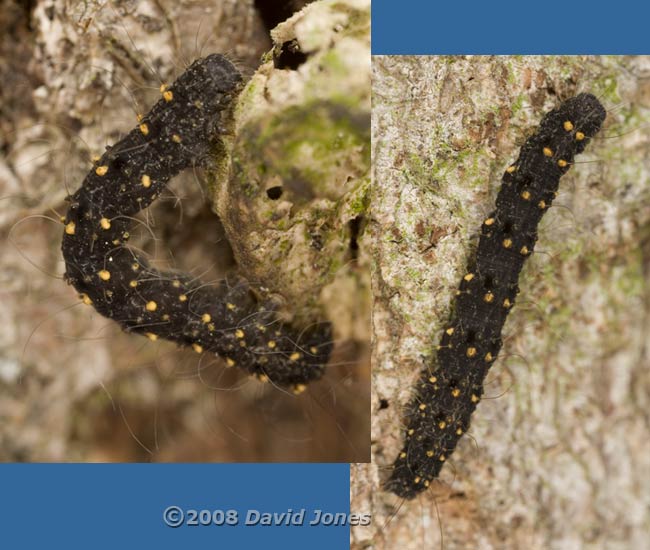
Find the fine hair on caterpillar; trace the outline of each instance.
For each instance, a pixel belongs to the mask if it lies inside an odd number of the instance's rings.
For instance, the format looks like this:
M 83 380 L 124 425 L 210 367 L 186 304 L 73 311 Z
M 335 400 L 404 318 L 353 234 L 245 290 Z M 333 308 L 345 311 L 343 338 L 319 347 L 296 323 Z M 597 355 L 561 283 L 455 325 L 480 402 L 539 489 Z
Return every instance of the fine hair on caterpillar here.
M 192 347 L 196 352 L 211 351 L 223 357 L 229 366 L 240 366 L 264 380 L 280 385 L 291 385 L 294 391 L 304 391 L 304 384 L 321 376 L 330 354 L 330 326 L 323 325 L 300 341 L 298 332 L 288 331 L 275 323 L 272 303 L 255 305 L 243 283 L 233 288 L 226 286 L 210 287 L 186 274 L 157 272 L 144 257 L 126 246 L 130 236 L 130 217 L 149 206 L 163 190 L 169 178 L 195 162 L 205 163 L 227 123 L 227 113 L 241 88 L 241 75 L 223 56 L 212 55 L 197 61 L 170 86 L 161 86 L 162 98 L 129 134 L 98 159 L 79 190 L 70 198 L 70 207 L 63 221 L 65 227 L 62 249 L 66 264 L 66 280 L 79 291 L 82 300 L 102 314 L 120 323 L 128 331 L 140 332 L 152 340 L 162 337 Z
M 636 344 L 613 336 L 632 330 L 626 319 L 633 317 L 644 285 L 637 279 L 641 263 L 633 251 L 643 240 L 645 192 L 648 140 L 648 106 L 640 91 L 647 74 L 647 58 L 545 58 L 375 57 L 376 127 L 390 129 L 389 139 L 377 132 L 376 180 L 382 185 L 372 209 L 378 224 L 391 219 L 391 240 L 379 241 L 378 304 L 375 337 L 391 355 L 380 354 L 374 366 L 376 380 L 372 414 L 379 418 L 374 451 L 381 482 L 390 476 L 390 465 L 401 444 L 403 407 L 419 367 L 431 359 L 452 312 L 455 290 L 478 243 L 473 236 L 490 212 L 500 184 L 501 175 L 545 113 L 581 92 L 592 92 L 607 109 L 607 124 L 560 184 L 560 195 L 540 226 L 538 243 L 520 282 L 521 294 L 504 330 L 506 344 L 493 368 L 512 371 L 473 415 L 471 429 L 476 441 L 462 441 L 452 456 L 453 469 L 441 471 L 440 482 L 412 504 L 385 493 L 381 498 L 388 514 L 400 508 L 378 538 L 377 548 L 404 546 L 427 539 L 428 546 L 440 544 L 433 506 L 425 523 L 420 512 L 434 493 L 462 494 L 455 498 L 438 500 L 446 547 L 516 547 L 557 543 L 562 536 L 537 521 L 546 516 L 572 536 L 585 536 L 583 526 L 563 519 L 583 512 L 591 519 L 598 517 L 597 504 L 578 489 L 576 478 L 601 496 L 614 485 L 599 478 L 598 461 L 598 441 L 624 446 L 624 432 L 615 428 L 604 409 L 609 402 L 619 411 L 636 408 L 621 396 L 619 373 L 634 372 L 643 378 L 642 368 L 622 355 Z M 621 484 L 627 476 L 615 468 L 606 470 Z M 618 415 L 641 432 L 636 419 Z M 399 256 L 403 270 L 388 261 Z M 383 318 L 393 318 L 392 325 L 381 326 Z M 622 512 L 616 520 L 628 524 Z M 620 505 L 629 511 L 618 492 Z M 511 358 L 506 366 L 504 352 Z
M 175 420 L 169 412 L 159 417 L 150 412 L 148 423 L 158 422 L 160 452 L 146 435 L 148 428 L 143 420 L 134 421 L 132 411 L 139 409 L 130 395 L 130 381 L 136 387 L 146 386 L 145 382 L 138 383 L 139 377 L 149 381 L 145 393 L 150 404 L 157 371 L 163 383 L 158 408 L 172 411 L 171 401 L 181 399 L 178 390 L 172 399 L 177 380 L 186 393 L 189 383 L 205 389 L 204 396 L 207 405 L 198 424 L 219 425 L 219 432 L 232 432 L 232 438 L 241 440 L 241 445 L 226 445 L 227 451 L 216 449 L 203 455 L 231 460 L 248 459 L 323 460 L 351 460 L 363 458 L 363 445 L 358 435 L 353 435 L 345 412 L 357 408 L 354 401 L 359 349 L 354 349 L 354 342 L 336 334 L 328 343 L 342 342 L 328 365 L 324 382 L 297 397 L 276 386 L 265 387 L 226 369 L 223 361 L 197 354 L 192 350 L 178 353 L 173 346 L 139 337 L 128 338 L 87 309 L 74 306 L 69 310 L 62 311 L 73 304 L 56 289 L 40 298 L 40 311 L 26 315 L 30 330 L 23 338 L 25 363 L 42 363 L 39 347 L 47 337 L 57 337 L 64 351 L 72 353 L 76 344 L 85 349 L 92 341 L 112 350 L 109 365 L 125 373 L 113 378 L 119 381 L 119 390 L 112 386 L 106 370 L 105 351 L 95 357 L 102 366 L 89 368 L 87 376 L 97 369 L 101 372 L 99 379 L 107 388 L 106 392 L 98 391 L 94 399 L 107 401 L 103 406 L 110 411 L 112 398 L 117 412 L 120 404 L 126 411 L 124 420 L 118 413 L 122 426 L 130 425 L 134 433 L 154 454 L 136 455 L 137 459 L 161 460 L 166 446 L 161 443 L 165 431 L 173 431 L 176 439 L 182 432 L 175 427 L 191 422 Z M 187 201 L 179 202 L 182 209 L 171 209 L 172 201 L 161 197 L 168 204 L 159 204 L 130 230 L 135 247 L 164 258 L 174 255 L 163 267 L 157 260 L 154 265 L 161 270 L 182 267 L 191 271 L 191 278 L 198 277 L 211 284 L 226 276 L 225 291 L 237 292 L 241 285 L 233 274 L 233 260 L 222 262 L 231 254 L 227 249 L 227 239 L 213 220 L 214 231 L 204 224 L 209 218 L 206 209 Z M 125 114 L 115 115 L 109 104 L 116 91 L 140 87 L 141 79 L 131 79 L 134 72 L 118 63 L 116 72 L 109 73 L 103 63 L 93 61 L 92 66 L 101 67 L 96 72 L 101 82 L 109 74 L 114 87 L 94 111 L 95 121 L 85 120 L 86 113 L 81 113 L 85 123 L 57 124 L 60 119 L 52 118 L 52 131 L 64 125 L 70 128 L 69 148 L 74 151 L 60 162 L 52 159 L 49 169 L 60 171 L 56 189 L 59 197 L 74 191 L 83 179 L 81 163 L 77 162 L 78 145 L 87 141 L 93 154 L 101 152 L 103 143 L 114 144 L 137 122 L 127 112 L 144 114 L 152 102 L 150 97 L 139 97 L 135 107 L 128 92 L 122 100 Z M 49 274 L 58 275 L 63 271 L 55 256 L 45 259 L 33 247 L 37 242 L 31 228 L 42 225 L 34 217 L 18 224 L 11 235 L 21 252 Z M 182 56 L 171 56 L 169 65 L 161 65 L 160 59 L 149 60 L 151 49 L 140 47 L 142 36 L 129 22 L 128 33 L 139 47 L 130 48 L 130 38 L 118 37 L 130 52 L 124 59 L 135 59 L 142 54 L 146 58 L 141 67 L 151 67 L 151 88 L 159 97 L 158 84 L 161 80 L 171 83 L 172 77 L 159 78 L 156 73 L 169 74 L 182 72 L 183 66 L 174 71 L 169 68 L 183 63 L 174 62 Z M 53 200 L 55 212 L 35 205 L 31 211 L 14 209 L 15 220 L 19 221 L 31 214 L 50 214 L 53 219 L 65 213 L 64 204 Z M 187 246 L 197 240 L 213 241 L 219 239 L 224 252 L 210 250 L 208 257 Z M 274 292 L 272 285 L 253 276 L 250 282 L 255 293 Z M 185 175 L 189 189 L 204 192 L 195 182 L 202 176 L 191 167 Z M 248 433 L 252 430 L 245 425 L 247 402 L 250 420 L 259 417 L 258 427 L 265 436 Z M 227 270 L 203 276 L 203 271 L 212 264 L 225 264 Z M 296 341 L 304 329 L 312 327 L 314 320 L 313 312 L 301 322 Z M 72 329 L 71 316 L 88 326 L 90 334 Z M 22 159 L 32 170 L 41 159 L 22 152 Z M 246 59 L 237 45 L 229 58 Z M 139 232 L 145 237 L 151 231 L 156 236 L 142 242 L 138 237 Z M 185 227 L 179 229 L 173 224 L 182 216 Z M 176 189 L 181 196 L 188 195 L 181 183 Z M 214 431 L 216 441 L 230 439 Z M 292 301 L 289 295 L 281 297 L 290 308 Z M 128 365 L 124 368 L 117 363 L 123 357 Z M 196 20 L 190 34 L 198 34 Z M 200 448 L 192 459 L 201 459 Z M 69 365 L 71 360 L 66 358 L 59 363 Z M 278 440 L 275 444 L 268 440 L 276 436 Z M 92 132 L 103 135 L 95 140 Z M 247 62 L 248 72 L 255 66 Z M 83 402 L 79 410 L 88 410 Z M 83 152 L 84 160 L 92 155 Z M 112 123 L 117 119 L 117 131 Z M 282 318 L 291 323 L 291 317 Z

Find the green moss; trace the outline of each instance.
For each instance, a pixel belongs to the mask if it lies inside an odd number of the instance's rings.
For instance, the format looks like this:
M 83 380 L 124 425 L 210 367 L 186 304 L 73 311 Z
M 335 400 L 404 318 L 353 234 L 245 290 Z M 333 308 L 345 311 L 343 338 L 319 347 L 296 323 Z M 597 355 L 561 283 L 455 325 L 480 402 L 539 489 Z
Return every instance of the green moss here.
M 358 215 L 366 213 L 370 207 L 371 193 L 371 182 L 369 177 L 364 178 L 355 191 L 349 203 L 349 208 L 353 214 Z
M 524 94 L 520 94 L 515 100 L 512 104 L 511 109 L 512 114 L 513 118 L 517 115 L 522 108 L 524 104 L 525 99 L 525 95 Z
M 629 253 L 630 254 L 626 259 L 628 263 L 623 268 L 621 273 L 614 279 L 616 287 L 627 299 L 635 297 L 642 297 L 646 284 L 646 279 L 643 270 L 643 255 L 640 249 Z
M 332 167 L 342 163 L 352 163 L 359 167 L 368 166 L 370 159 L 369 136 L 368 129 L 354 123 L 351 115 L 348 111 L 335 104 L 323 102 L 314 102 L 299 107 L 292 106 L 275 115 L 268 121 L 252 121 L 243 132 L 243 139 L 246 144 L 247 154 L 254 158 L 264 158 L 263 162 L 258 161 L 253 164 L 256 168 L 254 177 L 261 178 L 268 173 L 277 175 L 284 180 L 298 182 L 311 188 L 311 193 L 327 197 L 328 186 L 332 185 Z
M 340 58 L 340 53 L 336 50 L 329 50 L 320 56 L 318 66 L 314 67 L 314 71 L 322 72 L 323 69 L 327 71 L 330 78 L 339 78 L 344 79 L 349 77 L 349 70 L 345 61 Z M 320 79 L 314 79 L 314 83 L 319 83 Z

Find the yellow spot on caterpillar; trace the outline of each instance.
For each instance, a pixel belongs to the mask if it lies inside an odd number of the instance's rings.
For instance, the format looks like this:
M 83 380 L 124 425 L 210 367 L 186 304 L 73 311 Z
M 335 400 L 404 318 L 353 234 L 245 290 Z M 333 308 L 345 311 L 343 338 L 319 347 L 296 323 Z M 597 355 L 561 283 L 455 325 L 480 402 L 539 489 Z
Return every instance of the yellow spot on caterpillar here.
M 440 455 L 439 460 L 442 462 L 444 462 L 446 459 L 445 455 Z
M 513 243 L 512 244 L 512 240 L 508 238 L 507 238 L 503 240 L 503 244 L 504 248 L 511 248 Z
M 504 298 L 503 306 L 506 308 L 510 308 L 512 305 L 509 299 L 507 297 L 505 300 Z
M 480 400 L 478 396 L 472 393 L 471 400 L 473 403 L 477 403 Z
M 265 374 L 258 374 L 257 377 L 259 381 L 263 383 L 267 383 L 269 381 L 269 377 Z
M 521 193 L 521 197 L 525 200 L 530 200 L 531 196 L 531 195 L 529 191 L 526 190 Z
M 463 430 L 460 428 L 459 428 L 456 430 L 456 434 L 460 436 L 461 434 L 462 436 Z
M 152 341 L 156 341 L 158 339 L 158 335 L 157 335 L 153 333 L 147 333 L 145 334 L 148 339 Z
M 168 321 L 170 320 L 170 316 L 169 314 L 165 314 L 160 318 L 164 321 Z
M 148 301 L 145 307 L 146 310 L 151 312 L 156 311 L 157 307 L 158 307 L 156 302 L 154 301 Z
M 414 481 L 414 484 L 419 484 L 421 480 L 421 477 L 420 476 L 416 476 L 413 481 Z
M 299 395 L 305 391 L 307 386 L 304 384 L 297 384 L 293 386 L 292 391 L 294 395 Z
M 452 336 L 454 332 L 454 328 L 452 326 L 445 331 L 447 335 Z
M 431 458 L 432 457 L 434 456 L 434 451 L 430 450 L 429 449 L 426 453 L 427 457 Z
M 494 224 L 495 220 L 494 218 L 488 218 L 484 221 L 484 225 L 489 226 L 490 226 Z
M 228 357 L 227 356 L 225 360 L 226 362 L 226 366 L 230 368 L 230 367 L 234 367 L 236 364 L 236 363 L 232 358 Z
M 514 165 L 510 165 L 506 170 L 507 173 L 512 173 L 516 171 L 516 166 Z
M 461 394 L 460 389 L 456 388 L 454 388 L 451 393 L 451 395 L 455 398 L 456 398 Z
M 408 436 L 412 436 L 414 433 L 414 429 L 409 429 L 407 433 Z
M 467 357 L 473 357 L 476 355 L 477 351 L 475 347 L 468 347 L 466 353 Z
M 298 352 L 294 352 L 289 356 L 290 361 L 295 361 L 299 360 L 302 356 L 302 354 Z
M 204 313 L 201 318 L 202 322 L 206 324 L 210 323 L 211 319 L 211 315 L 208 313 Z
M 399 458 L 403 459 L 406 458 L 407 455 L 406 452 L 401 452 L 399 456 Z
M 105 270 L 100 270 L 98 273 L 99 278 L 103 280 L 104 281 L 108 281 L 111 277 L 111 275 L 109 271 Z
M 69 235 L 74 235 L 75 233 L 76 226 L 74 222 L 72 221 L 70 221 L 65 227 L 65 233 Z
M 585 134 L 581 132 L 577 131 L 575 135 L 576 139 L 576 140 L 580 141 L 584 140 L 585 136 Z
M 149 129 L 147 124 L 145 123 L 143 123 L 139 125 L 140 132 L 145 136 L 149 134 Z
M 528 250 L 527 246 L 523 246 L 520 250 L 520 253 L 523 255 L 528 255 L 529 253 L 529 248 Z
M 553 152 L 550 148 L 546 147 L 544 147 L 543 150 L 543 154 L 548 157 L 552 157 L 553 156 Z
M 419 410 L 425 410 L 427 406 L 424 403 L 419 405 Z
M 310 349 L 310 353 L 315 355 L 318 351 L 318 348 L 314 346 L 311 346 Z
M 538 203 L 538 207 L 541 209 L 545 209 L 547 206 L 544 200 L 542 200 Z
M 200 353 L 199 354 L 203 352 L 203 348 L 200 344 L 196 343 L 194 343 L 193 342 L 192 347 L 196 353 Z
M 176 143 L 181 143 L 182 141 L 182 140 L 181 136 L 177 134 L 173 134 L 171 139 Z
M 487 303 L 492 303 L 494 300 L 494 294 L 490 292 L 489 292 L 484 295 L 484 301 Z
M 572 122 L 567 120 L 563 123 L 563 127 L 565 131 L 572 131 L 574 127 L 572 123 Z
M 137 287 L 138 283 L 138 281 L 136 280 L 132 280 L 129 282 L 129 286 L 132 288 L 133 288 Z
M 493 359 L 493 357 L 491 353 L 489 351 L 485 356 L 485 361 L 487 362 L 491 362 Z
M 180 281 L 178 280 L 173 280 L 172 282 L 172 286 L 175 288 L 179 288 L 181 285 Z
M 179 296 L 179 301 L 183 302 L 187 301 L 188 298 L 186 294 L 182 294 L 180 295 Z
M 566 167 L 568 163 L 567 162 L 567 161 L 563 159 L 559 159 L 561 160 L 558 160 L 558 166 L 564 168 L 562 167 Z
M 103 176 L 106 174 L 108 170 L 108 166 L 104 165 L 100 166 L 99 166 L 95 169 L 95 173 L 99 176 Z
M 275 341 L 273 340 L 271 340 L 267 342 L 267 346 L 272 349 L 274 349 L 276 346 L 277 345 Z
M 138 271 L 140 267 L 140 264 L 138 263 L 134 263 L 131 265 L 131 269 L 134 271 Z
M 429 379 L 429 382 L 434 383 L 438 382 L 437 381 L 437 377 L 433 376 L 432 375 Z
M 83 293 L 79 295 L 79 297 L 85 305 L 90 305 L 92 304 L 92 300 L 91 299 L 87 294 Z
M 231 303 L 227 303 L 227 308 L 230 310 L 234 310 L 236 309 L 236 305 L 235 305 Z
M 474 274 L 470 273 L 469 273 L 464 276 L 464 280 L 468 282 L 470 281 L 474 278 Z
M 235 332 L 235 336 L 240 339 L 245 337 L 245 333 L 241 329 L 237 329 Z
M 440 429 L 444 429 L 446 426 L 446 422 L 444 421 L 440 421 L 438 424 L 438 425 Z
M 259 331 L 263 333 L 266 332 L 266 327 L 263 325 L 260 324 L 256 325 L 256 327 Z
M 148 188 L 150 187 L 152 182 L 151 181 L 150 176 L 147 175 L 147 174 L 143 174 L 145 175 L 142 175 L 141 180 L 142 185 L 146 188 Z
M 430 484 L 429 480 L 425 480 L 423 483 L 424 486 L 428 488 L 430 485 Z
M 100 226 L 105 230 L 108 230 L 111 226 L 110 220 L 109 220 L 106 218 L 101 218 L 100 222 Z

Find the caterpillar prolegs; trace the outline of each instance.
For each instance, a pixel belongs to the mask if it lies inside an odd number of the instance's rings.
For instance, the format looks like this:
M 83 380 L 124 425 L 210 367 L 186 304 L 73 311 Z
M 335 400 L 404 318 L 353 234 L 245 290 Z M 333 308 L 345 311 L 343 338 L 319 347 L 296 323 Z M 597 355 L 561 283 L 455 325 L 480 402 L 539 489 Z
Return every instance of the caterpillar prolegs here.
M 525 142 L 516 161 L 506 169 L 496 201 L 496 209 L 483 221 L 477 252 L 459 286 L 452 320 L 444 332 L 434 362 L 422 370 L 410 402 L 407 406 L 405 443 L 395 462 L 385 488 L 403 498 L 410 499 L 426 489 L 439 472 L 470 425 L 471 416 L 482 396 L 485 376 L 497 357 L 501 346 L 501 333 L 506 319 L 517 298 L 519 275 L 525 261 L 534 250 L 539 222 L 554 200 L 561 176 L 568 171 L 576 155 L 582 153 L 589 141 L 600 129 L 606 115 L 605 109 L 593 95 L 584 93 L 566 101 L 559 107 L 544 116 L 536 133 Z
M 145 257 L 127 245 L 132 216 L 150 205 L 161 193 L 171 178 L 187 167 L 207 164 L 225 131 L 233 102 L 242 88 L 242 77 L 234 65 L 223 56 L 215 54 L 197 60 L 170 86 L 161 87 L 162 97 L 132 131 L 105 152 L 84 180 L 81 188 L 69 198 L 70 206 L 64 220 L 65 225 L 62 248 L 66 266 L 65 278 L 80 294 L 81 299 L 103 315 L 117 322 L 127 331 L 145 335 L 152 340 L 163 338 L 191 347 L 198 353 L 211 352 L 223 357 L 227 366 L 238 366 L 264 381 L 302 391 L 305 384 L 322 376 L 332 348 L 330 323 L 323 322 L 304 330 L 282 323 L 278 318 L 273 301 L 256 298 L 246 280 L 238 280 L 236 284 L 206 284 L 185 273 L 160 271 L 151 266 Z

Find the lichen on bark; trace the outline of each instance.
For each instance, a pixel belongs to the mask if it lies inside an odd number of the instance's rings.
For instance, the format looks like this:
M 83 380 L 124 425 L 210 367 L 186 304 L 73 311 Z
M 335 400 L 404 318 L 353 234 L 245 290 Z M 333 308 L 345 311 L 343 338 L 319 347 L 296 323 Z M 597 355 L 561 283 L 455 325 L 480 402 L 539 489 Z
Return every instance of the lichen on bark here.
M 252 77 L 240 98 L 236 113 L 236 126 L 228 178 L 215 179 L 215 205 L 229 235 L 238 264 L 252 279 L 282 295 L 303 322 L 318 317 L 322 290 L 338 278 L 357 277 L 358 269 L 350 270 L 350 243 L 352 224 L 365 217 L 369 202 L 370 130 L 369 2 L 362 0 L 331 1 L 313 2 L 272 31 L 273 50 Z M 334 331 L 346 339 L 351 327 L 340 319 Z M 360 305 L 353 294 L 347 297 L 353 309 Z

